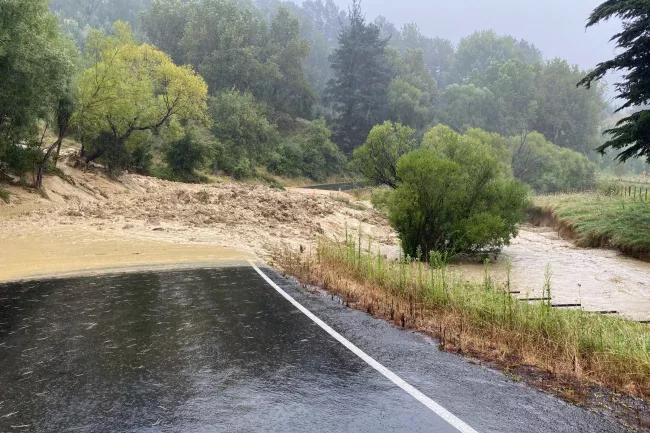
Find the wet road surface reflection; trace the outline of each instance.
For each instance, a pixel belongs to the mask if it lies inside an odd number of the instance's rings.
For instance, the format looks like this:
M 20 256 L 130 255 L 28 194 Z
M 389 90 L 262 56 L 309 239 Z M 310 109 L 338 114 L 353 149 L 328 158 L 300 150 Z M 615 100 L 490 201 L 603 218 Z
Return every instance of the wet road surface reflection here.
M 453 432 L 452 428 L 354 356 L 283 299 L 257 275 L 251 267 L 230 267 L 189 271 L 159 272 L 54 280 L 0 285 L 0 431 L 62 432 L 67 431 L 96 432 L 311 432 L 334 431 L 345 432 L 422 431 Z

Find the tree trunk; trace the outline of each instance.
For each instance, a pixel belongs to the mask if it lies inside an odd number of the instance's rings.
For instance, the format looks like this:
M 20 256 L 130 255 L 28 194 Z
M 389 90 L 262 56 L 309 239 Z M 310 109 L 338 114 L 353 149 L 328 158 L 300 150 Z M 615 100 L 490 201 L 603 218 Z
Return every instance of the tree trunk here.
M 60 153 L 61 148 L 62 140 L 61 140 L 56 148 L 55 156 L 54 157 L 54 161 L 55 165 L 57 164 L 59 159 Z
M 47 161 L 51 154 L 57 146 L 60 146 L 63 137 L 59 137 L 48 149 L 44 156 L 37 173 L 36 180 L 36 188 L 40 190 L 42 187 L 43 175 L 44 171 Z
M 89 163 L 95 160 L 101 156 L 102 156 L 102 152 L 101 151 L 97 151 L 85 157 L 85 162 L 88 163 Z

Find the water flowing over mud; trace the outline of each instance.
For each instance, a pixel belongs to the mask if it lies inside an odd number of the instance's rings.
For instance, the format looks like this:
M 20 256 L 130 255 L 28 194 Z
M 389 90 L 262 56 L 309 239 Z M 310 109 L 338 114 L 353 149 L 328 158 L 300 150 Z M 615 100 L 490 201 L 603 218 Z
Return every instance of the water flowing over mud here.
M 502 284 L 506 281 L 508 259 L 512 265 L 511 278 L 511 290 L 521 292 L 515 295 L 521 298 L 542 297 L 547 264 L 550 269 L 552 303 L 557 304 L 581 304 L 583 309 L 591 311 L 616 311 L 623 316 L 638 320 L 650 320 L 650 263 L 627 257 L 615 250 L 578 248 L 570 241 L 559 238 L 556 230 L 549 228 L 541 228 L 525 225 L 521 229 L 518 235 L 489 268 L 490 277 Z M 479 264 L 464 264 L 452 266 L 459 273 L 469 279 L 484 280 L 484 266 Z

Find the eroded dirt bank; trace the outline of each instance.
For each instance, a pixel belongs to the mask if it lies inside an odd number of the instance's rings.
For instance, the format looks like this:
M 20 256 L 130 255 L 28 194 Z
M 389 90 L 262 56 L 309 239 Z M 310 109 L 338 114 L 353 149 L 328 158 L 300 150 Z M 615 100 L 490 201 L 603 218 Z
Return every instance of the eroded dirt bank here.
M 268 258 L 273 249 L 288 247 L 296 249 L 313 247 L 319 235 L 343 239 L 347 230 L 356 233 L 360 226 L 364 236 L 372 236 L 374 243 L 386 249 L 396 248 L 396 237 L 383 217 L 344 194 L 336 192 L 323 194 L 307 190 L 282 191 L 263 186 L 234 183 L 195 185 L 177 183 L 136 175 L 125 175 L 114 181 L 99 173 L 87 172 L 62 165 L 66 178 L 50 177 L 45 181 L 47 199 L 24 189 L 10 188 L 11 204 L 0 203 L 0 281 L 14 280 L 31 276 L 142 264 L 160 264 L 200 262 L 228 259 Z

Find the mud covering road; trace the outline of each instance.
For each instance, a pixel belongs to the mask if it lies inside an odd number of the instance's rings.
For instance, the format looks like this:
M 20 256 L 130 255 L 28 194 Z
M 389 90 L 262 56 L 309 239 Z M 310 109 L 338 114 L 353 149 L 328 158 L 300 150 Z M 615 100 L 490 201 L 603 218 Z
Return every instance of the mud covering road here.
M 457 430 L 352 353 L 281 296 L 251 266 L 242 263 L 211 269 L 145 272 L 4 284 L 0 288 L 0 432 L 453 432 Z M 306 292 L 267 268 L 261 268 L 286 292 L 358 347 L 479 432 L 618 432 L 623 430 L 603 418 L 507 379 L 503 374 L 476 365 L 463 358 L 439 351 L 435 342 L 347 308 L 323 295 Z

